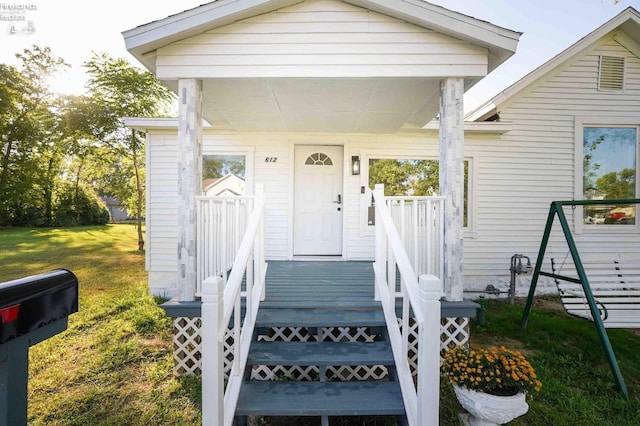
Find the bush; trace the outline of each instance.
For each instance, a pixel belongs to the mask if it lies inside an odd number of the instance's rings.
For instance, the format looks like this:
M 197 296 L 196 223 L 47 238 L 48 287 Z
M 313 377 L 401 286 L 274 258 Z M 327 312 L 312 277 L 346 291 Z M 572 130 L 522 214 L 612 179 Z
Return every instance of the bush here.
M 110 219 L 110 214 L 106 206 L 91 188 L 80 184 L 76 189 L 75 185 L 67 184 L 63 187 L 58 199 L 55 215 L 55 226 L 97 225 L 103 225 L 108 223 Z

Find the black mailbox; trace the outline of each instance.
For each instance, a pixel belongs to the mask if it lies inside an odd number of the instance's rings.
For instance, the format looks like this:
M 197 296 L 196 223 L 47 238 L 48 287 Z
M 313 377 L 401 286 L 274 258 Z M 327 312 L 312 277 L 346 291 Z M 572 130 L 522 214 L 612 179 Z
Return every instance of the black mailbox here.
M 76 276 L 68 270 L 59 269 L 53 271 L 0 284 L 0 426 L 26 425 L 27 412 L 28 354 L 29 347 L 67 329 L 69 315 L 78 311 L 78 281 Z

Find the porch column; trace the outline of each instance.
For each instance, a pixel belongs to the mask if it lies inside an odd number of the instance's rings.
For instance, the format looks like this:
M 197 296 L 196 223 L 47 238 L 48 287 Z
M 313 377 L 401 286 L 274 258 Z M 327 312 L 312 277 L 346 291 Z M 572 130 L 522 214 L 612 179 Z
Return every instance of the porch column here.
M 439 142 L 440 148 L 439 165 L 439 181 L 440 195 L 446 196 L 444 234 L 444 270 L 442 275 L 445 283 L 446 299 L 450 301 L 461 301 L 463 297 L 463 252 L 464 168 L 464 115 L 463 110 L 464 78 L 448 78 L 441 81 Z
M 178 271 L 177 285 L 179 292 L 180 301 L 193 301 L 195 297 L 196 273 L 196 207 L 195 196 L 201 194 L 202 168 L 202 81 L 194 79 L 179 79 L 178 84 L 179 107 L 178 146 L 178 239 L 177 245 Z

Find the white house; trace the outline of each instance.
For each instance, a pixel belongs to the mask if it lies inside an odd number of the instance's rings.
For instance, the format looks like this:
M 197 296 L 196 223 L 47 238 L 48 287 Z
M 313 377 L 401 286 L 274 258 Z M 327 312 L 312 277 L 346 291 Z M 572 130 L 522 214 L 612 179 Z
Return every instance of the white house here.
M 185 317 L 186 327 L 197 327 L 187 317 L 200 316 L 199 287 L 207 277 L 220 274 L 223 282 L 234 259 L 226 254 L 242 250 L 240 229 L 247 224 L 262 242 L 257 223 L 237 212 L 260 204 L 261 197 L 224 199 L 220 210 L 203 198 L 203 171 L 209 167 L 242 172 L 247 196 L 264 190 L 264 255 L 269 261 L 332 260 L 344 264 L 374 260 L 377 299 L 393 298 L 384 313 L 392 342 L 406 352 L 408 337 L 392 330 L 408 313 L 396 321 L 393 307 L 397 264 L 414 313 L 417 278 L 409 279 L 405 272 L 425 257 L 440 265 L 432 271 L 444 284 L 444 301 L 461 302 L 464 292 L 482 291 L 489 285 L 504 289 L 510 282 L 509 260 L 517 253 L 535 260 L 551 200 L 636 198 L 640 190 L 638 175 L 640 111 L 640 14 L 629 8 L 464 118 L 462 93 L 515 53 L 519 33 L 418 0 L 220 0 L 123 32 L 127 48 L 138 60 L 176 91 L 179 99 L 178 119 L 130 119 L 127 124 L 147 133 L 147 265 L 150 292 L 176 298 L 174 317 Z M 567 211 L 580 251 L 590 257 L 637 258 L 640 253 L 640 225 L 635 222 L 635 207 L 615 205 Z M 382 182 L 390 195 L 411 195 L 415 207 L 422 201 L 445 216 L 420 216 L 423 228 L 444 229 L 444 234 L 418 232 L 417 213 L 407 213 L 402 200 L 388 204 L 391 211 L 402 212 L 387 221 L 380 188 L 374 193 L 378 203 L 372 206 L 372 188 Z M 431 424 L 416 408 L 416 401 L 436 401 L 419 390 L 437 389 L 437 363 L 426 369 L 434 375 L 411 392 L 401 389 L 409 424 Z M 201 238 L 221 223 L 224 246 L 210 245 Z M 555 232 L 547 254 L 562 257 L 567 251 L 560 234 Z M 186 352 L 195 332 L 179 332 L 175 346 Z M 254 407 L 240 393 L 238 409 L 231 414 L 248 415 Z M 239 295 L 242 273 L 230 273 L 228 288 Z M 219 371 L 212 388 L 204 377 L 202 393 L 223 388 Z M 216 258 L 216 270 L 201 265 L 201 257 Z M 397 371 L 410 371 L 397 356 L 393 346 Z M 437 336 L 419 342 L 422 355 Z M 437 189 L 442 199 L 417 199 Z M 425 241 L 430 244 L 427 256 L 414 249 Z M 468 311 L 446 314 L 443 304 L 442 317 L 465 317 Z M 226 391 L 241 392 L 242 387 L 230 381 Z M 222 341 L 218 351 L 203 351 L 222 360 Z M 401 237 L 394 240 L 391 224 L 394 219 Z M 517 283 L 519 292 L 528 290 L 525 278 Z M 211 411 L 231 422 L 221 407 Z M 465 328 L 466 322 L 452 322 L 457 331 Z M 260 269 L 260 253 L 255 251 L 255 268 Z M 225 312 L 237 302 L 225 300 Z M 224 225 L 235 216 L 233 230 Z M 413 249 L 413 259 L 402 254 Z
M 182 72 L 170 61 L 191 60 L 194 76 L 200 77 L 207 67 L 205 50 L 213 46 L 232 48 L 216 41 L 232 38 L 227 32 L 248 31 L 247 39 L 231 42 L 235 53 L 223 59 L 243 63 L 269 57 L 275 64 L 258 64 L 252 70 L 256 77 L 204 79 L 205 116 L 211 124 L 204 131 L 203 155 L 230 154 L 246 156 L 248 192 L 256 182 L 265 183 L 269 198 L 267 210 L 267 257 L 271 259 L 295 259 L 302 255 L 330 255 L 342 260 L 373 259 L 373 226 L 368 225 L 369 164 L 377 159 L 440 159 L 438 123 L 429 122 L 438 110 L 433 76 L 424 77 L 424 65 L 403 62 L 430 61 L 444 45 L 462 48 L 463 44 L 433 32 L 409 33 L 398 27 L 392 44 L 368 45 L 378 56 L 359 54 L 362 64 L 331 66 L 321 61 L 355 60 L 347 49 L 357 45 L 336 44 L 334 54 L 322 53 L 337 36 L 328 28 L 309 36 L 309 55 L 298 54 L 299 61 L 312 61 L 294 66 L 277 65 L 289 48 L 293 57 L 301 48 L 298 44 L 285 46 L 259 45 L 274 50 L 265 56 L 250 56 L 249 44 L 265 38 L 283 40 L 289 36 L 260 34 L 259 28 L 275 26 L 286 32 L 284 22 L 309 19 L 302 16 L 323 16 L 325 26 L 345 25 L 355 29 L 355 23 L 343 21 L 365 15 L 367 20 L 378 19 L 377 26 L 394 25 L 417 31 L 419 22 L 408 23 L 405 17 L 389 18 L 390 10 L 362 9 L 358 2 L 303 2 L 195 36 L 173 35 L 162 42 L 172 45 L 141 54 L 136 53 L 150 47 L 138 47 L 134 43 L 152 43 L 143 37 L 168 25 L 203 15 L 202 7 L 124 33 L 133 54 L 174 88 Z M 509 282 L 509 259 L 515 252 L 535 257 L 550 200 L 591 198 L 582 189 L 582 127 L 632 127 L 638 125 L 637 12 L 631 7 L 476 110 L 466 116 L 464 156 L 469 172 L 464 240 L 464 281 L 466 290 L 481 290 L 490 284 L 503 289 Z M 177 203 L 177 120 L 144 120 L 131 123 L 148 132 L 148 171 L 149 203 L 147 223 L 149 284 L 152 292 L 172 296 L 178 292 L 176 278 L 176 212 L 164 208 Z M 326 247 L 305 247 L 299 237 L 303 229 L 308 229 L 296 207 L 296 196 L 306 196 L 296 189 L 310 186 L 296 180 L 303 174 L 296 169 L 295 159 L 314 153 L 324 146 L 337 152 L 340 169 L 334 185 L 324 196 L 329 203 L 341 194 L 343 210 L 330 221 L 331 240 Z M 598 240 L 603 233 L 616 240 L 617 252 L 628 255 L 639 252 L 628 226 L 591 229 L 579 221 L 575 225 L 579 241 L 595 243 L 585 250 L 601 250 Z M 518 34 L 494 27 L 487 28 L 513 43 Z M 377 73 L 385 77 L 351 77 L 358 67 Z M 348 31 L 351 37 L 372 39 L 383 35 Z M 353 157 L 360 161 L 361 174 L 353 175 L 350 170 Z M 607 81 L 607 71 L 601 72 L 601 57 L 614 75 Z M 393 66 L 368 63 L 393 59 L 399 59 Z M 435 16 L 418 0 L 422 13 Z M 490 49 L 485 71 L 493 67 Z M 329 69 L 337 71 L 335 78 L 324 77 Z M 278 67 L 285 77 L 272 77 Z M 441 14 L 452 12 L 430 5 Z M 479 78 L 466 78 L 466 87 Z M 387 45 L 394 54 L 382 54 Z M 632 139 L 637 130 L 625 130 Z M 603 225 L 603 216 L 591 220 Z M 341 93 L 348 94 L 340 101 L 335 99 Z M 404 77 L 412 72 L 422 77 Z M 405 59 L 396 57 L 404 50 Z
M 449 298 L 456 301 L 462 298 L 462 231 L 466 240 L 464 267 L 468 277 L 499 274 L 508 264 L 511 248 L 498 247 L 493 243 L 491 264 L 487 263 L 486 239 L 482 238 L 484 215 L 478 193 L 482 191 L 478 177 L 480 155 L 510 127 L 483 123 L 463 123 L 463 92 L 513 54 L 520 34 L 419 0 L 346 0 L 229 1 L 220 0 L 123 32 L 128 50 L 178 93 L 182 110 L 179 120 L 132 120 L 129 124 L 147 132 L 148 184 L 147 228 L 149 285 L 152 293 L 193 299 L 193 276 L 176 278 L 176 272 L 194 269 L 180 266 L 175 247 L 189 246 L 183 219 L 193 213 L 182 209 L 194 203 L 179 199 L 178 188 L 191 199 L 201 192 L 200 175 L 179 182 L 178 171 L 209 156 L 233 155 L 245 158 L 247 193 L 251 194 L 256 183 L 263 183 L 268 199 L 265 213 L 267 259 L 299 259 L 303 256 L 329 256 L 337 260 L 373 260 L 374 227 L 367 222 L 370 202 L 369 164 L 380 159 L 438 160 L 449 167 L 443 167 L 443 194 L 452 194 L 448 217 L 452 224 L 447 238 Z M 328 156 L 331 163 L 319 168 L 306 162 L 315 155 Z M 463 149 L 463 126 L 467 137 L 478 139 Z M 465 163 L 469 174 L 466 190 L 461 180 Z M 442 124 L 439 128 L 430 123 L 438 113 Z M 361 167 L 358 175 L 352 171 L 355 162 Z M 200 115 L 208 124 L 201 130 Z

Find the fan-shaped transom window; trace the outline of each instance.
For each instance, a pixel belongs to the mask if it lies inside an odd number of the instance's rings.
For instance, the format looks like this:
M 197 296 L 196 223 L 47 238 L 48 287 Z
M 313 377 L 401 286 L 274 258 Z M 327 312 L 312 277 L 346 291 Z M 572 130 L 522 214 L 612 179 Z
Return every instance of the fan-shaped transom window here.
M 331 166 L 334 164 L 333 163 L 330 157 L 323 153 L 314 153 L 309 156 L 305 161 L 305 165 L 320 165 Z

